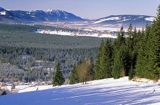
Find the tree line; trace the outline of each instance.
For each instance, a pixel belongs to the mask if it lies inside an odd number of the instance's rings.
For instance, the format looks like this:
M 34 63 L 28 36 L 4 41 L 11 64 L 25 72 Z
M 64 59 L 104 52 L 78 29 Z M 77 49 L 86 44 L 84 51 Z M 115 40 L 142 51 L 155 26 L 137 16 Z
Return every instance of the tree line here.
M 1 82 L 14 81 L 26 82 L 39 81 L 50 81 L 52 78 L 52 72 L 54 72 L 55 65 L 58 60 L 61 65 L 61 67 L 64 77 L 67 78 L 69 77 L 69 73 L 72 69 L 74 65 L 78 63 L 79 61 L 92 57 L 94 60 L 96 57 L 96 55 L 98 51 L 98 48 L 93 48 L 79 49 L 81 48 L 74 49 L 76 48 L 70 49 L 59 49 L 51 48 L 53 49 L 41 48 L 16 47 L 12 47 L 2 46 L 4 47 L 0 47 L 0 80 Z M 46 69 L 48 68 L 52 69 L 49 71 Z

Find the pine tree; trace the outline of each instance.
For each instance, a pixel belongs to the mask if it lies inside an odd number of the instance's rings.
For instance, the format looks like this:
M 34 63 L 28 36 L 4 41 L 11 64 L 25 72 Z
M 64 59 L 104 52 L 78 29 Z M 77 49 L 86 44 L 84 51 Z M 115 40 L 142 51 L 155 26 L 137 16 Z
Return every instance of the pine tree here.
M 127 35 L 128 37 L 127 36 L 125 43 L 126 41 L 125 45 L 126 44 L 125 59 L 124 63 L 126 72 L 125 71 L 126 74 L 124 75 L 128 75 L 132 67 L 132 62 L 133 48 L 133 28 L 131 24 L 130 25 L 128 29 Z
M 63 84 L 65 80 L 61 71 L 60 67 L 60 63 L 58 61 L 58 64 L 56 66 L 56 70 L 55 74 L 53 78 L 53 84 L 54 86 L 58 85 L 62 85 Z
M 151 67 L 153 63 L 154 77 L 156 80 L 160 79 L 160 6 L 159 6 L 156 20 L 153 25 L 152 27 L 152 31 L 151 32 L 150 37 L 153 37 L 151 38 L 152 44 L 152 49 L 151 47 L 152 53 L 150 55 L 151 59 L 149 60 L 153 61 L 151 63 Z
M 114 60 L 112 74 L 115 79 L 121 78 L 119 77 L 123 76 L 124 70 L 124 68 L 121 57 L 122 54 L 121 50 L 117 50 L 115 51 L 114 49 Z
M 106 40 L 106 48 L 105 52 L 106 50 L 105 55 L 105 63 L 104 61 L 105 65 L 104 63 L 105 67 L 104 69 L 106 73 L 106 78 L 108 78 L 112 77 L 112 70 L 113 56 L 113 46 L 111 42 L 111 40 Z
M 124 50 L 125 52 L 125 41 L 123 27 L 122 27 L 119 33 L 118 37 L 115 41 L 114 44 L 114 50 L 113 65 L 112 76 L 117 79 L 117 78 L 121 78 L 120 77 L 125 75 L 125 70 L 124 65 L 125 55 Z
M 102 50 L 104 46 L 104 40 L 102 40 L 99 50 L 96 61 L 95 66 L 94 70 L 95 68 L 95 72 L 94 79 L 100 79 L 101 75 L 101 70 L 100 72 L 101 68 L 101 64 L 102 54 Z
M 147 46 L 148 41 L 147 43 L 148 39 L 148 35 L 150 35 L 148 33 L 150 32 L 150 28 L 148 27 L 145 33 L 141 39 L 140 44 L 139 42 L 139 47 L 137 59 L 136 68 L 136 76 L 141 77 L 145 77 L 145 72 L 147 71 L 146 68 L 147 70 L 146 65 L 146 59 L 148 62 L 147 55 L 147 48 L 148 44 Z
M 95 66 L 95 79 L 96 79 L 110 78 L 111 76 L 112 67 L 111 69 L 112 66 L 112 48 L 111 41 L 109 40 L 105 40 L 107 41 L 102 41 L 99 52 Z
M 127 55 L 128 55 L 126 59 L 127 59 L 127 61 L 125 65 L 126 65 L 125 67 L 126 71 L 126 75 L 130 77 L 128 78 L 131 79 L 134 77 L 135 73 L 135 65 L 136 65 L 138 50 L 137 52 L 138 45 L 138 41 L 140 40 L 138 36 L 136 28 L 135 27 L 133 31 L 133 28 L 131 24 L 128 29 L 128 38 L 125 40 L 127 40 L 126 44 L 127 48 Z
M 132 49 L 129 51 L 131 51 L 130 53 L 130 57 L 131 63 L 130 61 L 129 75 L 129 79 L 132 79 L 135 75 L 135 68 L 137 60 L 138 51 L 139 47 L 139 43 L 141 40 L 141 31 L 137 32 L 137 31 L 136 27 L 132 33 L 133 34 L 133 38 L 131 42 L 132 42 Z

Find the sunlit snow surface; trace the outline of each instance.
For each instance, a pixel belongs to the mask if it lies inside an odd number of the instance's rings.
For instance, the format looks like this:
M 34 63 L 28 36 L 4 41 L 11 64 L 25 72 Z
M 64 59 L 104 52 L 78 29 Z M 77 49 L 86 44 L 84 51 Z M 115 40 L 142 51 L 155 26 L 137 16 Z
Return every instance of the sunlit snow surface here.
M 6 11 L 2 11 L 1 10 L 0 15 L 6 15 Z
M 111 18 L 107 18 L 101 19 L 99 20 L 94 22 L 95 24 L 99 23 L 110 20 L 120 20 L 120 18 L 118 17 L 109 17 Z
M 107 79 L 88 82 L 87 84 L 83 85 L 84 84 L 68 85 L 59 87 L 55 87 L 51 89 L 40 91 L 29 92 L 25 93 L 13 94 L 5 96 L 1 96 L 0 99 L 0 105 L 149 105 L 153 104 L 156 105 L 160 105 L 160 86 L 158 86 L 158 83 L 149 82 L 145 82 L 141 83 L 129 81 L 127 77 L 123 77 L 125 78 L 117 79 L 118 80 L 111 79 Z
M 156 19 L 153 17 L 149 17 L 144 19 L 147 21 L 151 21 L 152 22 Z
M 94 33 L 90 34 L 91 33 L 85 34 L 87 33 L 84 34 L 72 32 L 61 31 L 57 31 L 45 30 L 39 30 L 35 32 L 38 33 L 43 34 L 56 35 L 69 36 L 84 36 L 93 37 L 106 38 L 117 38 L 117 36 L 109 34 L 103 34 L 99 35 L 98 33 Z

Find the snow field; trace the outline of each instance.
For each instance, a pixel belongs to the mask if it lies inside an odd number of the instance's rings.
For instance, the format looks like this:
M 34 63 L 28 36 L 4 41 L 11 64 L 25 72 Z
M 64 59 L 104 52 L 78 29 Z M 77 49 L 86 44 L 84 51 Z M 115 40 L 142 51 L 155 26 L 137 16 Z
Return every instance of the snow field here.
M 84 85 L 81 83 L 73 85 L 68 85 L 53 87 L 48 86 L 49 89 L 35 91 L 36 87 L 33 90 L 34 92 L 29 92 L 16 94 L 12 94 L 5 96 L 0 97 L 0 105 L 153 105 L 160 105 L 160 87 L 158 84 L 151 81 L 139 82 L 129 81 L 127 76 L 122 78 L 114 80 L 113 78 L 91 81 Z M 30 90 L 32 91 L 32 87 Z

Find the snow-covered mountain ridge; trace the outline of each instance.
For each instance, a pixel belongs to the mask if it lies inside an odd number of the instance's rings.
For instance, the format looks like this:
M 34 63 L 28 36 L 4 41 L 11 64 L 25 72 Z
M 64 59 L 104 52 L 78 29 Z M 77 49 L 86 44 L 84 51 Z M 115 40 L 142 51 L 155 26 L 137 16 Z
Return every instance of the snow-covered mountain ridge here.
M 85 19 L 68 12 L 60 10 L 46 10 L 48 11 L 40 10 L 29 11 L 15 10 L 8 10 L 0 7 L 0 22 L 3 23 L 13 22 L 27 23 L 34 23 L 53 22 L 81 22 L 81 24 L 90 25 L 114 25 L 118 26 L 122 25 L 127 27 L 130 24 L 137 27 L 144 27 L 148 24 L 152 24 L 151 23 L 154 19 L 154 17 L 153 16 L 139 15 L 113 15 L 98 19 L 94 20 Z M 76 23 L 78 24 L 80 23 Z

